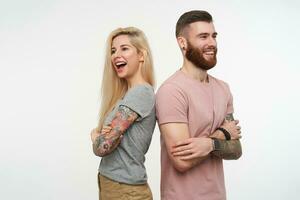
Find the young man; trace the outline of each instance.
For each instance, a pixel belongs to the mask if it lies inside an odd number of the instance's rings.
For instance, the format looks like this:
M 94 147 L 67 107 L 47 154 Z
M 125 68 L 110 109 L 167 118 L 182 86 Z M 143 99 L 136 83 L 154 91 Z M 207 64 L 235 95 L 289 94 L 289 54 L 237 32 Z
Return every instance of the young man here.
M 230 160 L 237 159 L 242 155 L 240 140 L 240 126 L 238 126 L 238 120 L 233 119 L 233 110 L 232 97 L 228 85 L 224 82 L 215 78 L 207 73 L 208 70 L 214 67 L 217 61 L 216 56 L 217 52 L 216 33 L 211 15 L 205 11 L 190 11 L 182 15 L 179 19 L 176 25 L 176 37 L 184 59 L 182 68 L 165 81 L 159 89 L 156 96 L 156 112 L 161 134 L 161 200 L 226 200 L 222 159 L 226 159 Z

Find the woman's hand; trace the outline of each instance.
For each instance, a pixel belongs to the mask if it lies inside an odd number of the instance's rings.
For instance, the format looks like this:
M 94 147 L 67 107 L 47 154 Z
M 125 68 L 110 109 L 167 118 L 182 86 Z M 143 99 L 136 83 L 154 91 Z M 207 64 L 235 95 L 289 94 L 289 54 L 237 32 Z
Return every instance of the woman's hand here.
M 101 133 L 100 133 L 98 128 L 94 128 L 91 132 L 91 137 L 92 143 L 94 143 L 97 137 L 101 135 Z
M 103 126 L 100 132 L 98 128 L 94 128 L 91 132 L 91 139 L 93 143 L 95 142 L 96 138 L 100 136 L 100 135 L 104 135 L 109 133 L 111 131 L 112 127 L 110 126 Z

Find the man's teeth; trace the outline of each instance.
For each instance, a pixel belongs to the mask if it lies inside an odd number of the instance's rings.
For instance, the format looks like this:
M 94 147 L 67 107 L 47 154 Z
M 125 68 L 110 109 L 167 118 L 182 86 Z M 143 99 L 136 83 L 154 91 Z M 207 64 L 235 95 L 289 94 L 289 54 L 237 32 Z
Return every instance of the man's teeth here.
M 206 52 L 205 53 L 205 54 L 210 55 L 214 55 L 215 54 L 214 51 L 208 51 Z

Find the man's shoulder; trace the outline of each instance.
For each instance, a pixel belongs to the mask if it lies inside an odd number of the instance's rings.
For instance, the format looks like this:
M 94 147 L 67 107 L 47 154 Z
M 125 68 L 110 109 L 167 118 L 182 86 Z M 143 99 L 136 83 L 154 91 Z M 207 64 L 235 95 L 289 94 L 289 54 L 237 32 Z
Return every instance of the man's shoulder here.
M 165 81 L 159 88 L 156 93 L 155 95 L 156 99 L 159 98 L 170 98 L 172 96 L 176 96 L 181 95 L 185 96 L 185 93 L 183 88 L 175 81 Z
M 219 85 L 225 88 L 229 89 L 229 87 L 228 83 L 222 80 L 211 75 L 209 75 L 209 79 L 216 85 Z
M 182 85 L 183 81 L 181 75 L 179 71 L 177 71 L 174 73 L 162 83 L 157 92 L 162 91 L 160 90 L 164 90 L 181 89 L 182 87 Z

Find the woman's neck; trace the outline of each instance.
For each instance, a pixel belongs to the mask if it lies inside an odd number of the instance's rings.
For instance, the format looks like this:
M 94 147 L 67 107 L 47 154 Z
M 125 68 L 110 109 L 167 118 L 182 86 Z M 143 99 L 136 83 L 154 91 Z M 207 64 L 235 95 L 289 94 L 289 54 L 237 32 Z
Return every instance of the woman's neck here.
M 132 77 L 131 79 L 127 79 L 128 86 L 128 90 L 129 89 L 137 85 L 146 84 L 147 82 L 140 76 L 136 76 L 138 77 Z

